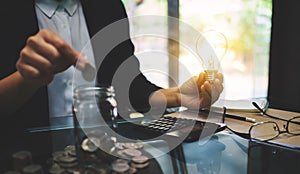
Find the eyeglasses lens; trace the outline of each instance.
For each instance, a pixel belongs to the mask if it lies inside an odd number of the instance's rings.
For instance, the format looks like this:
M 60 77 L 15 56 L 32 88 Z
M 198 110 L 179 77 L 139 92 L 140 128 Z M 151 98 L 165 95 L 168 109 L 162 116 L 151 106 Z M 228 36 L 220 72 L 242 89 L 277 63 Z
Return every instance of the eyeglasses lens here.
M 279 135 L 279 130 L 278 126 L 274 123 L 273 123 L 265 122 L 267 123 L 263 123 L 255 125 L 251 128 L 250 132 L 251 138 L 256 139 L 262 141 L 270 140 L 270 139 L 274 138 Z
M 288 125 L 288 129 L 289 133 L 294 134 L 300 134 L 300 117 L 297 117 L 291 120 L 290 121 Z

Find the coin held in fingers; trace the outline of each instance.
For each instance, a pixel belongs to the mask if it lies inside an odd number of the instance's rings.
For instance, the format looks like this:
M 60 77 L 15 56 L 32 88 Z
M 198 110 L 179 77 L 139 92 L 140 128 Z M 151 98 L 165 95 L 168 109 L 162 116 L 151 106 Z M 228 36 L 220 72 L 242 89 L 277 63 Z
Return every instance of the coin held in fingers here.
M 88 81 L 92 81 L 94 79 L 96 75 L 96 71 L 94 67 L 89 63 L 86 63 L 83 69 L 84 70 L 81 70 L 82 75 L 84 79 Z

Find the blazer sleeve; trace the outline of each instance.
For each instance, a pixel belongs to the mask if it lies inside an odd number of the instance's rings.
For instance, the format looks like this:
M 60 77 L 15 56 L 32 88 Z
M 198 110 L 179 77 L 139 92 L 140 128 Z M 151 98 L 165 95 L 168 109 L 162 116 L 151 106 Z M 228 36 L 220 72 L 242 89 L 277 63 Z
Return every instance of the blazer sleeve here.
M 91 0 L 89 1 L 82 1 L 84 9 L 86 9 L 86 18 L 89 30 L 92 37 L 91 41 L 93 46 L 95 60 L 98 73 L 97 74 L 97 84 L 103 86 L 111 85 L 115 88 L 118 105 L 118 109 L 125 110 L 132 109 L 141 112 L 146 112 L 150 109 L 149 98 L 152 93 L 161 88 L 156 85 L 147 80 L 147 79 L 140 70 L 140 65 L 138 60 L 134 53 L 134 46 L 130 39 L 129 28 L 129 23 L 125 9 L 122 2 L 118 0 L 102 1 Z M 94 7 L 100 7 L 97 9 Z

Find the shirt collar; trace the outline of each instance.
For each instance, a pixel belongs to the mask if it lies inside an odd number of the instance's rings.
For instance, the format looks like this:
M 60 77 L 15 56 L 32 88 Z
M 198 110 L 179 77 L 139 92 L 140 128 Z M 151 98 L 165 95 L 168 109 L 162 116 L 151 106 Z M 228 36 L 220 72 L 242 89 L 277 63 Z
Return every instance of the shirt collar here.
M 58 9 L 60 5 L 61 6 L 65 9 L 69 16 L 73 16 L 77 9 L 78 5 L 78 1 L 76 0 L 61 0 L 61 2 L 60 2 L 57 0 L 36 0 L 35 2 L 38 8 L 46 15 L 50 18 L 52 18 L 52 17 Z

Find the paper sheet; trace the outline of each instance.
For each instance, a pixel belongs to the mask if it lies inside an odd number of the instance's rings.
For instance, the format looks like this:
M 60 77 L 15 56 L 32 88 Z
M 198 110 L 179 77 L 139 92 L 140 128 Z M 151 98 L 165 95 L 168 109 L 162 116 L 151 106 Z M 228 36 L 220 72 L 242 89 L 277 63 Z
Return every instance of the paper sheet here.
M 268 105 L 268 102 L 266 98 L 255 98 L 251 99 L 235 100 L 228 100 L 220 99 L 213 104 L 212 107 L 212 108 L 221 109 L 225 106 L 227 110 L 233 110 L 247 112 L 259 112 L 252 104 L 252 102 L 256 102 L 263 110 L 267 109 Z

